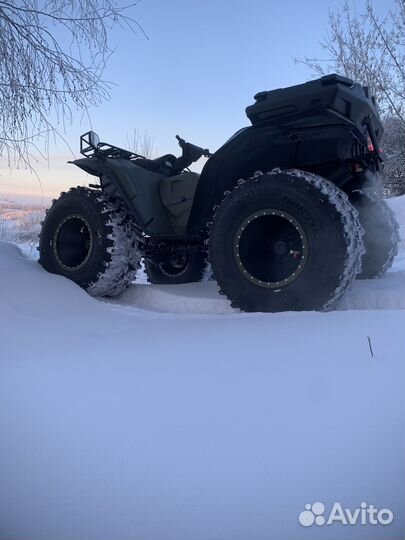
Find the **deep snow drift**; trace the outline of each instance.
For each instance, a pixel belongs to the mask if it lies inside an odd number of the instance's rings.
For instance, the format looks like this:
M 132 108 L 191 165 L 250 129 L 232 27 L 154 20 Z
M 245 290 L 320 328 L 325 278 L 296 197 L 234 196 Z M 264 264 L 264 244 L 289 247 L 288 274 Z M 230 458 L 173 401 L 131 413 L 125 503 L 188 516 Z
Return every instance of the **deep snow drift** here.
M 136 286 L 115 304 L 95 300 L 66 279 L 45 273 L 35 261 L 27 259 L 15 245 L 0 243 L 0 540 L 143 540 L 334 539 L 403 539 L 405 532 L 405 349 L 403 297 L 405 232 L 403 228 L 401 250 L 392 271 L 380 281 L 358 282 L 343 301 L 339 312 L 323 313 L 241 314 L 228 309 L 222 297 L 216 298 L 212 282 L 171 292 L 145 284 L 136 308 Z M 305 504 L 322 501 L 329 510 L 335 501 L 353 510 L 363 502 L 394 512 L 391 525 L 331 525 L 302 527 L 297 519 Z M 404 223 L 404 197 L 390 202 Z M 159 308 L 173 313 L 157 313 Z

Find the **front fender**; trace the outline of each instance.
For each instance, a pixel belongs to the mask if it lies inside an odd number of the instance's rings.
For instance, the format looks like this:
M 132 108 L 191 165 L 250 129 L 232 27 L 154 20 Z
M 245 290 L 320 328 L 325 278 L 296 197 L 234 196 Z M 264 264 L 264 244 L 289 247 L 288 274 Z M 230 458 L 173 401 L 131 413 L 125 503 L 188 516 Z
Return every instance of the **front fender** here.
M 161 202 L 159 186 L 164 175 L 144 169 L 129 159 L 115 158 L 92 157 L 78 159 L 70 162 L 90 174 L 99 177 L 102 190 L 105 195 L 114 198 L 118 197 L 123 200 L 128 210 L 132 213 L 138 226 L 148 234 L 153 235 L 162 235 L 173 234 L 173 229 L 165 209 Z
M 82 158 L 72 161 L 68 161 L 68 163 L 76 165 L 87 173 L 96 176 L 100 176 L 103 171 L 102 161 L 97 158 Z

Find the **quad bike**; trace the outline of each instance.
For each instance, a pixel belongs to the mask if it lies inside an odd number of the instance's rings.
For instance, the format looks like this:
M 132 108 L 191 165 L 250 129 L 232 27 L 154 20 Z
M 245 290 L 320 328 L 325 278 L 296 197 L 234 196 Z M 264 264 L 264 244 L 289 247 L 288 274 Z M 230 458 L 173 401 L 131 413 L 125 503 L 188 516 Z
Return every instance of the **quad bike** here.
M 69 277 L 94 296 L 113 296 L 120 294 L 134 279 L 142 258 L 150 282 L 172 284 L 203 280 L 210 267 L 222 293 L 228 297 L 233 306 L 245 311 L 326 310 L 333 307 L 356 277 L 371 278 L 380 276 L 392 264 L 398 241 L 398 228 L 393 215 L 382 198 L 380 185 L 383 168 L 383 154 L 378 145 L 383 133 L 375 102 L 367 88 L 339 75 L 330 75 L 301 85 L 257 93 L 254 104 L 245 109 L 252 125 L 240 130 L 212 155 L 206 150 L 177 138 L 182 151 L 181 157 L 166 155 L 153 160 L 100 141 L 93 131 L 81 136 L 81 158 L 72 162 L 99 181 L 88 188 L 78 187 L 60 195 L 48 211 L 40 235 L 40 262 L 47 271 Z M 200 176 L 187 168 L 202 156 L 208 158 Z

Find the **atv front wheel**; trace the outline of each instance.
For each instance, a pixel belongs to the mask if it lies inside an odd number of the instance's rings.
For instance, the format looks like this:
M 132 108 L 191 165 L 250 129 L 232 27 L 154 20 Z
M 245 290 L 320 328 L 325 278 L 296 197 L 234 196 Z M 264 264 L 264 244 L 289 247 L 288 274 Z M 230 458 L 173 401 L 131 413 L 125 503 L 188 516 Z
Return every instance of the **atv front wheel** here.
M 210 231 L 209 256 L 215 278 L 222 292 L 231 300 L 232 306 L 248 311 L 276 312 L 290 310 L 327 310 L 332 308 L 352 282 L 360 269 L 360 261 L 363 251 L 362 236 L 363 232 L 357 217 L 357 213 L 344 193 L 329 181 L 317 175 L 297 170 L 275 170 L 265 174 L 258 174 L 246 181 L 240 181 L 231 193 L 225 198 L 214 216 Z
M 365 232 L 364 238 L 365 252 L 362 259 L 362 268 L 361 272 L 357 277 L 360 279 L 366 279 L 377 278 L 383 275 L 391 266 L 395 257 L 398 252 L 399 236 L 399 226 L 394 214 L 382 197 L 378 192 L 369 190 L 359 190 L 352 193 L 350 199 L 352 203 L 358 211 L 360 222 Z
M 145 269 L 149 282 L 153 284 L 177 284 L 194 282 L 198 282 L 203 279 L 206 267 L 206 257 L 203 253 L 197 252 L 176 252 L 169 255 L 156 256 L 145 260 Z
M 47 271 L 67 277 L 75 282 L 94 296 L 117 296 L 134 280 L 140 259 L 134 228 L 130 217 L 118 201 L 107 198 L 102 192 L 78 186 L 61 195 L 48 210 L 41 230 L 39 247 L 40 255 L 39 262 Z

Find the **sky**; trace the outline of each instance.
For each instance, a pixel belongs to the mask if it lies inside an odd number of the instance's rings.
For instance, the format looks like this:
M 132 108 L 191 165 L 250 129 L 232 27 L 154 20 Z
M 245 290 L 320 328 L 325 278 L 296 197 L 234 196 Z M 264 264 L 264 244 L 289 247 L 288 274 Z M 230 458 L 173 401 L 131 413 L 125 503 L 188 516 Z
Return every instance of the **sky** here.
M 295 63 L 294 58 L 323 57 L 323 51 L 319 43 L 327 31 L 328 12 L 339 8 L 343 2 L 336 0 L 207 0 L 200 2 L 193 0 L 143 0 L 130 10 L 130 14 L 142 27 L 148 39 L 140 32 L 133 34 L 128 29 L 115 29 L 111 35 L 111 43 L 115 51 L 104 74 L 105 79 L 114 83 L 109 100 L 90 110 L 90 120 L 80 112 L 75 113 L 71 124 L 66 125 L 64 135 L 71 149 L 61 141 L 51 145 L 48 164 L 43 159 L 33 164 L 42 185 L 45 201 L 67 188 L 87 181 L 85 174 L 66 162 L 79 156 L 79 137 L 83 132 L 94 129 L 103 141 L 125 147 L 134 129 L 141 135 L 146 132 L 153 138 L 156 154 L 179 153 L 175 135 L 179 134 L 188 141 L 215 150 L 236 131 L 248 123 L 245 113 L 246 106 L 252 103 L 254 94 L 260 91 L 297 84 L 309 80 L 312 74 L 305 65 Z M 0 163 L 0 196 L 22 201 L 34 201 L 41 197 L 39 181 L 35 174 L 14 168 L 10 171 L 4 158 Z M 393 4 L 393 0 L 375 0 L 375 6 L 381 10 Z M 351 0 L 359 9 L 363 4 L 362 0 Z

